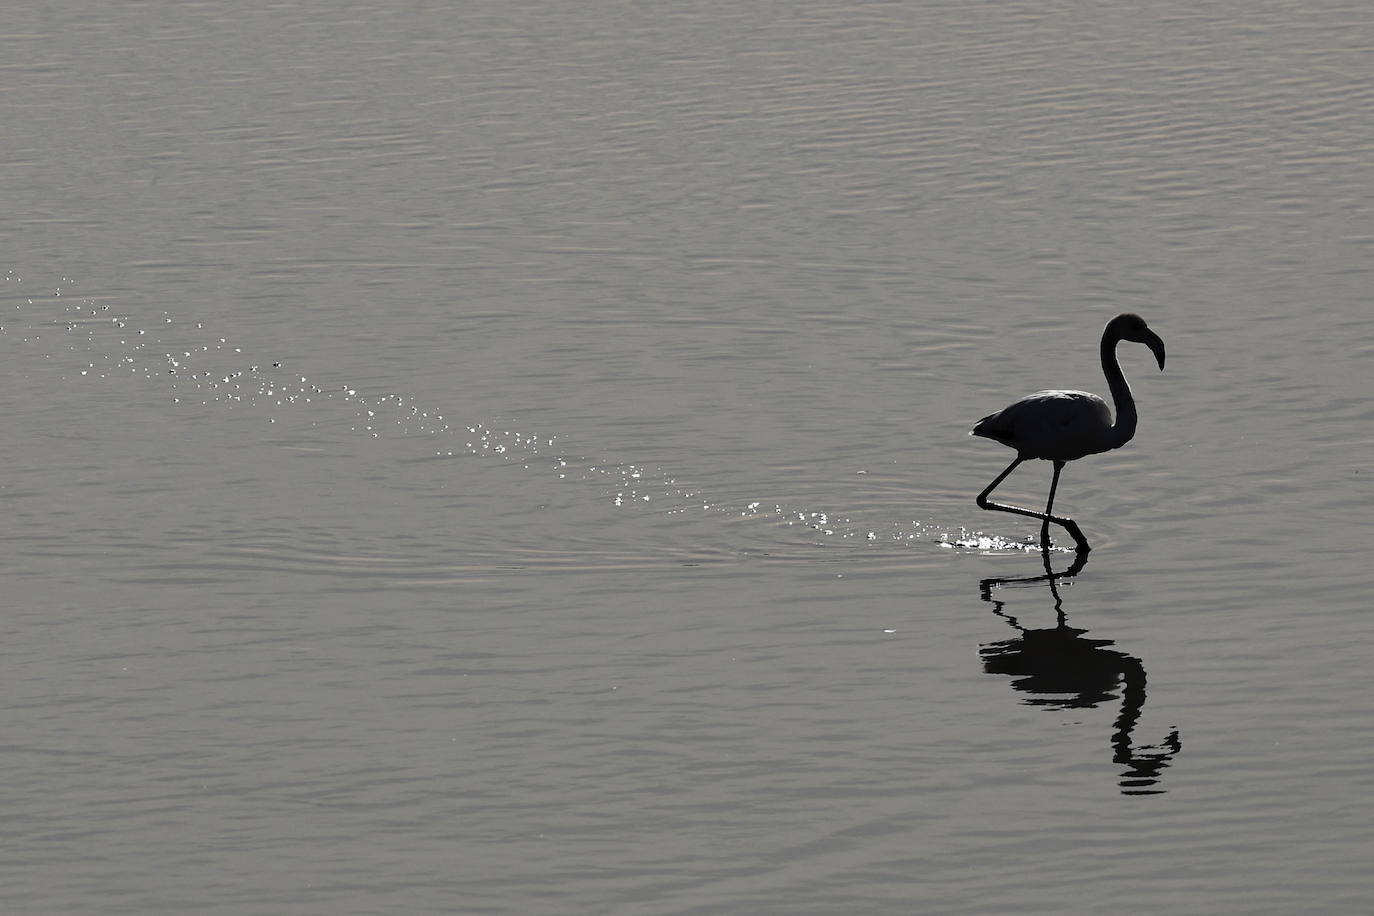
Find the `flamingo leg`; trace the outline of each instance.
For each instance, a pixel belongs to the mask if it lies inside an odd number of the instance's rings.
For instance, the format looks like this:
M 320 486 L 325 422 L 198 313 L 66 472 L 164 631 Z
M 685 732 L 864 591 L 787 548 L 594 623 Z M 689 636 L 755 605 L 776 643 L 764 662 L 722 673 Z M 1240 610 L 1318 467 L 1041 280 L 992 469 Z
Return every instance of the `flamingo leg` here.
M 1011 462 L 1009 466 L 978 495 L 976 502 L 979 507 L 985 509 L 1004 509 L 1009 508 L 990 502 L 987 498 L 1005 478 L 1009 476 L 1025 459 L 1019 456 Z M 1023 512 L 1028 510 L 1019 510 Z
M 1044 520 L 1042 525 L 1041 538 L 1042 548 L 1048 548 L 1050 544 L 1049 527 L 1052 514 L 1054 500 L 1061 472 L 1064 465 L 1064 461 L 1052 461 L 1053 469 L 1052 480 L 1046 507 Z
M 1074 520 L 1066 517 L 1058 517 L 1051 514 L 1054 497 L 1064 462 L 1055 460 L 1052 483 L 1046 511 L 1042 513 L 1020 507 L 992 502 L 988 497 L 1025 459 L 1019 455 L 1003 472 L 978 495 L 976 502 L 979 507 L 988 510 L 1004 511 L 1042 520 L 1042 545 L 1048 546 L 1048 526 L 1051 521 L 1065 528 L 1074 539 L 1078 551 L 1085 552 L 1091 549 L 1089 544 Z

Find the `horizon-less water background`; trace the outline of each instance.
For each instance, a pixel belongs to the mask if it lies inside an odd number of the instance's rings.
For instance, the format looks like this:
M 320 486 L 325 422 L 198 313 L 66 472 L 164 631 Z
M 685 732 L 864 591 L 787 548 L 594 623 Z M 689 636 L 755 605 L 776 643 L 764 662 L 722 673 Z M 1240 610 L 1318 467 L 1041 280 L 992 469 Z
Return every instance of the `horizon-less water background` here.
M 1374 203 L 1374 10 L 1338 2 L 648 4 L 97 4 L 66 1 L 8 11 L 0 109 L 4 512 L 0 904 L 9 912 L 472 913 L 1357 912 L 1374 892 L 1371 495 Z M 1135 442 L 1068 467 L 1057 507 L 1077 518 L 1095 546 L 1086 567 L 1024 549 L 1036 526 L 972 505 L 1012 453 L 965 433 L 977 418 L 1040 386 L 1105 389 L 1096 355 L 1102 324 L 1126 309 L 1142 313 L 1169 346 L 1164 373 L 1141 346 L 1120 347 L 1142 414 Z M 1035 462 L 998 492 L 1032 506 L 1044 498 L 1049 468 Z

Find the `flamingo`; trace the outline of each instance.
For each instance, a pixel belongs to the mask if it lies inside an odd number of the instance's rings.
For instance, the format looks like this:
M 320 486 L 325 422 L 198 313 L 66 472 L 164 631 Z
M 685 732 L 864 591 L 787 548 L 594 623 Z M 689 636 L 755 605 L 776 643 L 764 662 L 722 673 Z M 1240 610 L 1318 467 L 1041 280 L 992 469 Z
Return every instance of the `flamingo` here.
M 1163 342 L 1138 314 L 1123 313 L 1110 320 L 1103 331 L 1100 350 L 1102 366 L 1115 407 L 1115 423 L 1107 403 L 1095 394 L 1074 390 L 1043 390 L 1023 398 L 978 421 L 969 434 L 992 439 L 1017 450 L 1017 457 L 975 499 L 980 508 L 1014 513 L 1043 520 L 1041 544 L 1048 548 L 1050 522 L 1063 526 L 1075 540 L 1079 552 L 1092 549 L 1072 518 L 1053 516 L 1053 504 L 1062 468 L 1069 461 L 1118 448 L 1134 438 L 1137 422 L 1136 404 L 1116 356 L 1116 345 L 1123 340 L 1144 344 L 1153 352 L 1162 371 L 1166 362 Z M 1015 506 L 994 503 L 987 498 L 1023 461 L 1034 458 L 1053 462 L 1053 475 L 1046 508 L 1043 513 Z

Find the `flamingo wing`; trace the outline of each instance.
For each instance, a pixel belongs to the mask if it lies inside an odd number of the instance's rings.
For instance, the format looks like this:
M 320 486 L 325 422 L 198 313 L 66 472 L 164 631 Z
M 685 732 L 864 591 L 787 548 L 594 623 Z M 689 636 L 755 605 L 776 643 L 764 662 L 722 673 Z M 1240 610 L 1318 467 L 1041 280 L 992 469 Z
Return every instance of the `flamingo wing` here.
M 1002 410 L 981 419 L 971 430 L 972 434 L 992 439 L 1017 450 L 1022 457 L 1066 461 L 1107 450 L 1106 437 L 1112 426 L 1111 410 L 1103 399 L 1088 392 L 1072 390 L 1043 390 L 1020 399 Z

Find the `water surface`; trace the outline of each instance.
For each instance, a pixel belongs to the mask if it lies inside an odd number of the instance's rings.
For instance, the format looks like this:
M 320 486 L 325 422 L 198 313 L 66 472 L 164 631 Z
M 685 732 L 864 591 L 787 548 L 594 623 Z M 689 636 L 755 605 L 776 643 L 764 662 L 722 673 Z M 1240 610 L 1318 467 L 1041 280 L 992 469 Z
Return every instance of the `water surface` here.
M 1374 18 L 1361 4 L 1293 2 L 1137 5 L 804 3 L 782 10 L 714 3 L 669 10 L 633 4 L 302 7 L 280 3 L 99 6 L 69 1 L 12 13 L 6 71 L 0 324 L 10 433 L 3 441 L 7 598 L 4 810 L 11 840 L 0 897 L 13 912 L 984 913 L 994 911 L 1353 912 L 1370 898 L 1369 540 L 1371 156 Z M 1095 547 L 1086 566 L 1029 549 L 1034 523 L 972 506 L 1012 454 L 965 433 L 975 419 L 1042 386 L 1106 391 L 1095 356 L 1102 324 L 1127 309 L 1144 315 L 1169 345 L 1165 373 L 1140 346 L 1120 348 L 1141 409 L 1136 441 L 1067 468 L 1056 507 L 1077 518 Z M 1049 467 L 1022 467 L 998 494 L 1031 506 L 1044 498 Z

